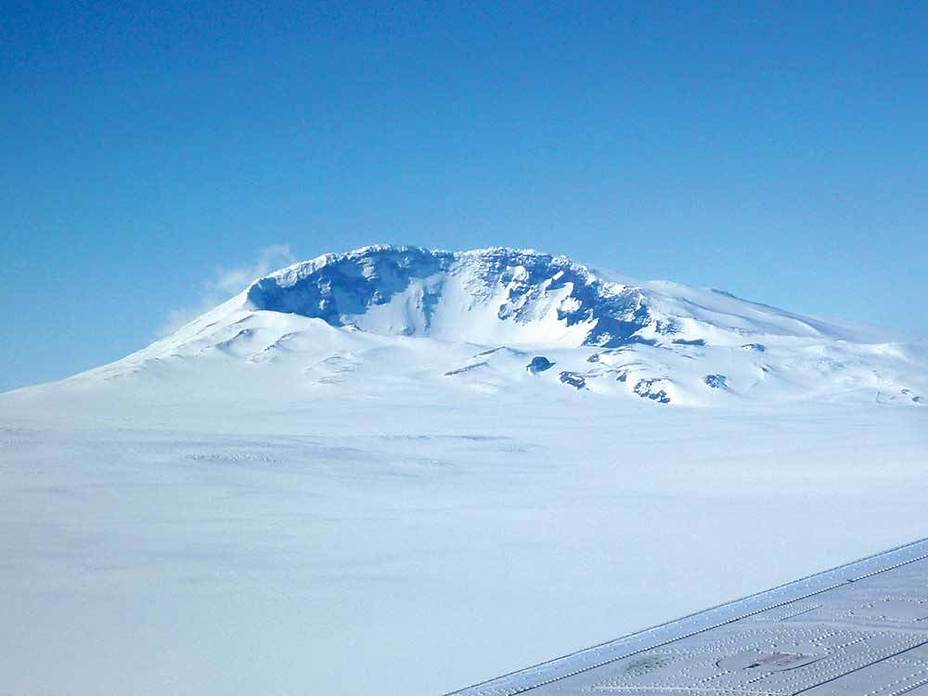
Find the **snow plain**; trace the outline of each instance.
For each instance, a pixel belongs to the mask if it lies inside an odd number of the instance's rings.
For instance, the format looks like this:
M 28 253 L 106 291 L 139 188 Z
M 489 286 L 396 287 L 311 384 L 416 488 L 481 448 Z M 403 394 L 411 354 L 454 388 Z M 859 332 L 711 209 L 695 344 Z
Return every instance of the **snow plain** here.
M 551 343 L 539 348 L 471 343 L 458 336 L 394 335 L 396 316 L 367 331 L 303 316 L 244 308 L 239 298 L 174 335 L 120 362 L 62 382 L 0 395 L 0 669 L 3 694 L 341 695 L 438 694 L 927 535 L 928 409 L 906 397 L 925 391 L 922 346 L 853 342 L 812 329 L 788 335 L 789 314 L 754 329 L 763 353 L 731 344 L 732 328 L 701 318 L 706 344 L 632 345 L 606 357 L 666 369 L 677 389 L 670 405 L 637 395 L 613 373 L 598 371 L 586 389 L 576 389 L 558 378 L 559 369 L 602 370 L 601 348 Z M 732 389 L 711 389 L 700 378 L 714 363 L 727 367 Z M 783 379 L 748 390 L 760 360 Z M 525 367 L 541 354 L 556 365 L 535 375 Z

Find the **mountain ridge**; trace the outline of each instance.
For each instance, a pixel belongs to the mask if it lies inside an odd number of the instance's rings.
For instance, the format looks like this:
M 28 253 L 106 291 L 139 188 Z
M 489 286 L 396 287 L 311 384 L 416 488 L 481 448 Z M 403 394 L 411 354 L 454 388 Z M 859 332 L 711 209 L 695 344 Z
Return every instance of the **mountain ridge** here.
M 152 383 L 201 382 L 204 394 L 226 389 L 222 382 L 249 383 L 252 395 L 271 390 L 281 399 L 356 398 L 375 392 L 388 399 L 398 383 L 411 390 L 466 390 L 546 398 L 565 389 L 642 398 L 660 404 L 708 405 L 742 400 L 847 399 L 870 401 L 879 397 L 896 403 L 921 404 L 925 390 L 924 351 L 914 345 L 874 340 L 859 332 L 710 289 L 695 288 L 668 281 L 638 282 L 618 279 L 562 256 L 498 247 L 461 251 L 432 250 L 413 246 L 373 245 L 338 254 L 328 254 L 287 266 L 253 281 L 239 294 L 162 339 L 121 360 L 71 378 L 80 382 Z

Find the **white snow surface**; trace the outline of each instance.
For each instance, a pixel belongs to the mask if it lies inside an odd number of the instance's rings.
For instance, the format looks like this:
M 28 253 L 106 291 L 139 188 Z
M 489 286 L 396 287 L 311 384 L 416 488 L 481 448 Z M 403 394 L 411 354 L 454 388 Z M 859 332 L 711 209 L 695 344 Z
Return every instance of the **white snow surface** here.
M 926 535 L 928 436 L 925 343 L 901 343 L 709 291 L 662 282 L 614 281 L 566 259 L 500 248 L 457 253 L 379 246 L 315 259 L 274 273 L 174 334 L 116 363 L 58 382 L 0 395 L 0 609 L 1 694 L 438 694 Z

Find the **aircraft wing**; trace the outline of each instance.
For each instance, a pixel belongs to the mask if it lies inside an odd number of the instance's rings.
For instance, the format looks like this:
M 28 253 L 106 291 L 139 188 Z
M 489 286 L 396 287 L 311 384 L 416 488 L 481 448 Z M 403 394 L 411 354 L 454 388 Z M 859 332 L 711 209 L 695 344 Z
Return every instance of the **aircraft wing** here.
M 454 696 L 512 696 L 526 693 L 532 696 L 688 696 L 928 696 L 928 538 L 766 591 L 454 692 Z

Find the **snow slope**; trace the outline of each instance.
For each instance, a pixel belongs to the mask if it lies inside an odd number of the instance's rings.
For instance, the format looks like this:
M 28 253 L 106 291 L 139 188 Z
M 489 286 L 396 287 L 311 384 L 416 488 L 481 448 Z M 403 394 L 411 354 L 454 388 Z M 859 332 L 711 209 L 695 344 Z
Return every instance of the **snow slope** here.
M 437 694 L 925 535 L 928 440 L 924 343 L 903 344 L 704 290 L 671 284 L 614 281 L 566 259 L 502 249 L 455 253 L 371 246 L 293 266 L 268 276 L 176 333 L 118 362 L 59 382 L 0 395 L 0 633 L 0 668 L 7 691 L 18 694 Z

